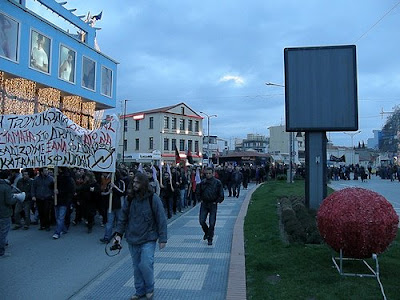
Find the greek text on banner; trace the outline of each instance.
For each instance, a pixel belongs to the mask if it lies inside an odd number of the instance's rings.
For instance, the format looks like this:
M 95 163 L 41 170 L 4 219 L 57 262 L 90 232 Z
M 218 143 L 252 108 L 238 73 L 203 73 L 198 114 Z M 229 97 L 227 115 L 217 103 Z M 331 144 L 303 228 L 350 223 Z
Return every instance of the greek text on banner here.
M 58 166 L 75 167 L 87 169 L 100 172 L 114 172 L 116 160 L 116 147 L 119 125 L 118 119 L 115 115 L 111 116 L 110 121 L 103 125 L 99 129 L 91 130 L 85 129 L 66 117 L 62 112 L 55 108 L 52 108 L 44 112 L 31 115 L 0 115 L 0 169 L 39 168 L 39 167 Z

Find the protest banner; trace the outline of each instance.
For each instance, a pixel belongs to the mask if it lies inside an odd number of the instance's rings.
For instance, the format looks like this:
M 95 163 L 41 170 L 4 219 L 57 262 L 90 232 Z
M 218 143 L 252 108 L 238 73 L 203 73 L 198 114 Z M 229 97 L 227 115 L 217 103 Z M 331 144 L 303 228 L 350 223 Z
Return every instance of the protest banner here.
M 119 126 L 119 121 L 115 115 L 111 116 L 110 120 L 98 129 L 90 130 L 84 128 L 75 123 L 55 107 L 43 112 L 31 115 L 0 115 L 0 169 L 36 168 L 54 166 L 74 167 L 86 169 L 98 172 L 115 172 L 116 162 L 116 151 Z

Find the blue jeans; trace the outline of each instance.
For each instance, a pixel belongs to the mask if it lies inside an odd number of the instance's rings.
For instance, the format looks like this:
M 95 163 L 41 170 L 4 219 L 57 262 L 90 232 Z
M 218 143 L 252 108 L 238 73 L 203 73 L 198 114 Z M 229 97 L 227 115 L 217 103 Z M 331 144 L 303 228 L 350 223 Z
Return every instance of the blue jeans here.
M 8 218 L 0 218 L 0 256 L 4 255 L 5 251 L 5 246 L 7 242 L 7 238 L 11 225 L 11 217 L 6 217 Z
M 180 191 L 180 195 L 178 203 L 178 210 L 181 211 L 184 209 L 186 205 L 185 204 L 185 199 L 186 191 L 185 189 L 181 189 Z
M 199 217 L 199 221 L 202 228 L 204 232 L 208 237 L 208 239 L 212 239 L 214 235 L 214 228 L 216 223 L 217 205 L 216 203 L 208 203 L 202 202 L 201 204 Z M 206 222 L 207 216 L 209 213 L 209 225 L 207 226 Z
M 112 210 L 112 213 L 108 212 L 107 217 L 107 222 L 105 226 L 105 232 L 104 239 L 109 240 L 111 240 L 113 228 L 114 226 L 114 221 L 117 222 L 120 213 L 120 209 L 114 209 L 116 210 Z
M 67 232 L 67 229 L 65 225 L 65 218 L 67 210 L 67 207 L 65 206 L 55 206 L 55 210 L 56 226 L 55 234 L 61 235 L 60 234 L 63 232 Z
M 129 249 L 131 254 L 133 266 L 134 274 L 134 282 L 137 295 L 144 295 L 153 292 L 154 288 L 154 256 L 156 244 L 155 240 L 139 245 L 129 244 Z

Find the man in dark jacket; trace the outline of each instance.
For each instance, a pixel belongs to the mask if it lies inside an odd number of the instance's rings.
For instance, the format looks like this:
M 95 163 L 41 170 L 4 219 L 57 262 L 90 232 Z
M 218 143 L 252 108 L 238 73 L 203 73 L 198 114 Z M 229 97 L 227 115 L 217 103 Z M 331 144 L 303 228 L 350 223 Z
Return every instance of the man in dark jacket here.
M 11 194 L 12 189 L 10 184 L 8 180 L 9 172 L 1 169 L 0 174 L 0 256 L 1 258 L 10 256 L 10 254 L 5 252 L 5 247 L 7 242 L 7 238 L 11 225 L 12 205 L 16 204 L 16 198 L 12 197 L 12 192 Z
M 64 167 L 59 167 L 59 174 L 57 180 L 57 187 L 56 191 L 57 197 L 57 203 L 55 206 L 56 229 L 53 235 L 53 239 L 58 239 L 63 234 L 67 233 L 67 229 L 65 223 L 65 219 L 68 207 L 71 205 L 76 188 L 76 184 L 72 177 L 69 169 Z
M 243 175 L 241 171 L 239 166 L 236 166 L 233 172 L 231 177 L 232 179 L 233 197 L 237 197 L 238 198 L 240 193 L 240 189 L 243 179 Z
M 39 168 L 39 175 L 34 180 L 32 184 L 32 189 L 31 193 L 32 197 L 32 201 L 35 201 L 38 209 L 40 221 L 40 230 L 45 230 L 50 231 L 50 213 L 53 205 L 54 187 L 54 179 L 48 173 L 48 168 Z
M 166 246 L 167 238 L 167 221 L 160 198 L 150 190 L 149 182 L 146 175 L 138 172 L 135 176 L 127 190 L 128 200 L 124 203 L 117 226 L 117 230 L 114 238 L 114 242 L 119 244 L 124 233 L 129 246 L 133 264 L 134 274 L 134 281 L 136 292 L 130 299 L 140 299 L 144 297 L 148 299 L 153 299 L 154 291 L 154 256 L 157 239 L 159 244 L 159 248 L 162 249 Z
M 222 183 L 217 179 L 213 175 L 213 169 L 210 167 L 206 167 L 205 174 L 206 178 L 202 180 L 196 188 L 196 192 L 197 198 L 201 203 L 199 218 L 200 224 L 204 232 L 204 240 L 208 239 L 208 245 L 212 245 L 214 233 L 214 229 L 216 221 L 217 208 L 217 204 L 222 202 L 224 199 L 224 193 Z M 206 220 L 209 213 L 209 225 L 206 224 Z
M 24 230 L 29 229 L 30 223 L 31 200 L 31 190 L 33 181 L 30 177 L 29 171 L 26 169 L 22 171 L 22 178 L 18 180 L 16 186 L 21 192 L 25 192 L 25 198 L 23 202 L 17 201 L 14 212 L 15 218 L 15 223 L 14 230 L 18 229 L 22 227 L 21 220 L 21 212 L 24 211 Z

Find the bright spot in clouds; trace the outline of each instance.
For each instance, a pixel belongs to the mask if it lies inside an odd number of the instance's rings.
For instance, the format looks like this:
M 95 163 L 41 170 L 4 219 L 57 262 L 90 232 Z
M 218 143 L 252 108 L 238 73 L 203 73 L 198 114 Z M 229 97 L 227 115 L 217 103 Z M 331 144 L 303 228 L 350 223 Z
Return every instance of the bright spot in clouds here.
M 237 85 L 243 85 L 244 83 L 244 79 L 242 77 L 238 76 L 229 75 L 225 75 L 219 79 L 219 82 L 225 82 L 232 81 Z

